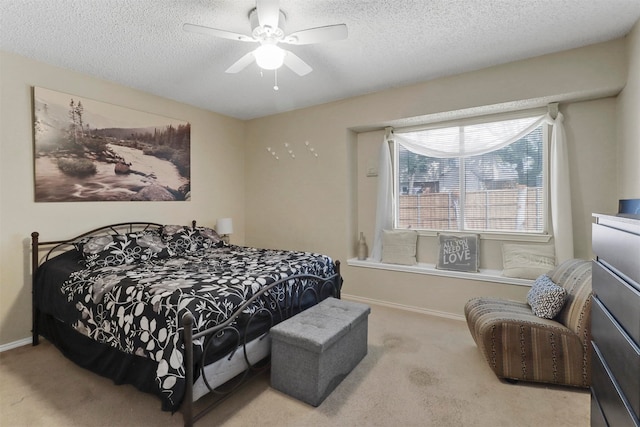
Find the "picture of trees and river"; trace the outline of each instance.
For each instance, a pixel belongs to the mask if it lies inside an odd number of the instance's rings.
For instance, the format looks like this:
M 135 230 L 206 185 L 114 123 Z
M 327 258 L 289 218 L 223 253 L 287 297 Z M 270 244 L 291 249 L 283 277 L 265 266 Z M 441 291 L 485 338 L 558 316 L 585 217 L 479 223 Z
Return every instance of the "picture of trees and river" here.
M 190 199 L 190 123 L 36 87 L 34 91 L 35 193 L 35 202 L 112 201 L 177 201 Z

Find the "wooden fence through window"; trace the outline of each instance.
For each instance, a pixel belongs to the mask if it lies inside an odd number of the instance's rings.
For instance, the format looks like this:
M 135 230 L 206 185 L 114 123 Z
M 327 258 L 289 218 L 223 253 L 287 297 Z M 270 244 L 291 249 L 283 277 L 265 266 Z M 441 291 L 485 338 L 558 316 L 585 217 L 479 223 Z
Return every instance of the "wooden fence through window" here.
M 542 187 L 522 187 L 511 189 L 489 190 L 466 193 L 466 202 L 464 212 L 466 221 L 463 229 L 468 230 L 485 230 L 531 232 L 543 232 L 544 223 Z M 399 215 L 398 228 L 448 230 L 458 230 L 459 206 L 459 197 L 453 193 L 429 193 L 414 195 L 399 195 Z

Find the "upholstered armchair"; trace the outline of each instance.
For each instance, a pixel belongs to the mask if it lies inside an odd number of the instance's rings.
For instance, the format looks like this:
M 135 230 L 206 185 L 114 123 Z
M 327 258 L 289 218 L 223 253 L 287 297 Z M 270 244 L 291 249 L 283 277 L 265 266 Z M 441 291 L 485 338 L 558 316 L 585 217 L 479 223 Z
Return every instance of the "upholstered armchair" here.
M 472 298 L 465 306 L 465 315 L 469 329 L 479 349 L 496 375 L 507 380 L 517 380 L 558 384 L 581 387 L 589 387 L 591 380 L 591 338 L 590 334 L 591 296 L 591 262 L 582 260 L 570 260 L 562 263 L 547 274 L 554 283 L 566 290 L 565 302 L 560 312 L 552 319 L 542 318 L 535 315 L 527 302 L 519 302 L 487 297 Z

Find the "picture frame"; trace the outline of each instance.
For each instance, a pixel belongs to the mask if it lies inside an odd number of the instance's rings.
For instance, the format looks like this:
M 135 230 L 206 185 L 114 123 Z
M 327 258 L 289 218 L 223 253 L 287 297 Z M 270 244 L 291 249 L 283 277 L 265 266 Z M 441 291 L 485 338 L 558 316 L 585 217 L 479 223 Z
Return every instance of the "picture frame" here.
M 40 87 L 33 87 L 34 175 L 34 197 L 36 202 L 131 201 L 189 201 L 191 196 L 190 177 L 191 162 L 190 153 L 190 122 L 153 114 Z
M 438 239 L 439 243 L 438 258 L 436 265 L 436 269 L 468 272 L 479 272 L 479 236 L 475 234 L 455 235 L 438 233 Z

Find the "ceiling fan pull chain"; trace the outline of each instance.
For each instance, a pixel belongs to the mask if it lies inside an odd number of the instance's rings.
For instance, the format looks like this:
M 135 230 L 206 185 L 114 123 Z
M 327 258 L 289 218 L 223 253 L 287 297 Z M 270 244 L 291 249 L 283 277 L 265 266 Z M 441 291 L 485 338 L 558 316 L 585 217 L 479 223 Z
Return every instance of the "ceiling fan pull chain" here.
M 273 86 L 274 91 L 278 91 L 279 89 L 277 81 L 277 69 L 275 69 L 274 72 L 274 88 Z

